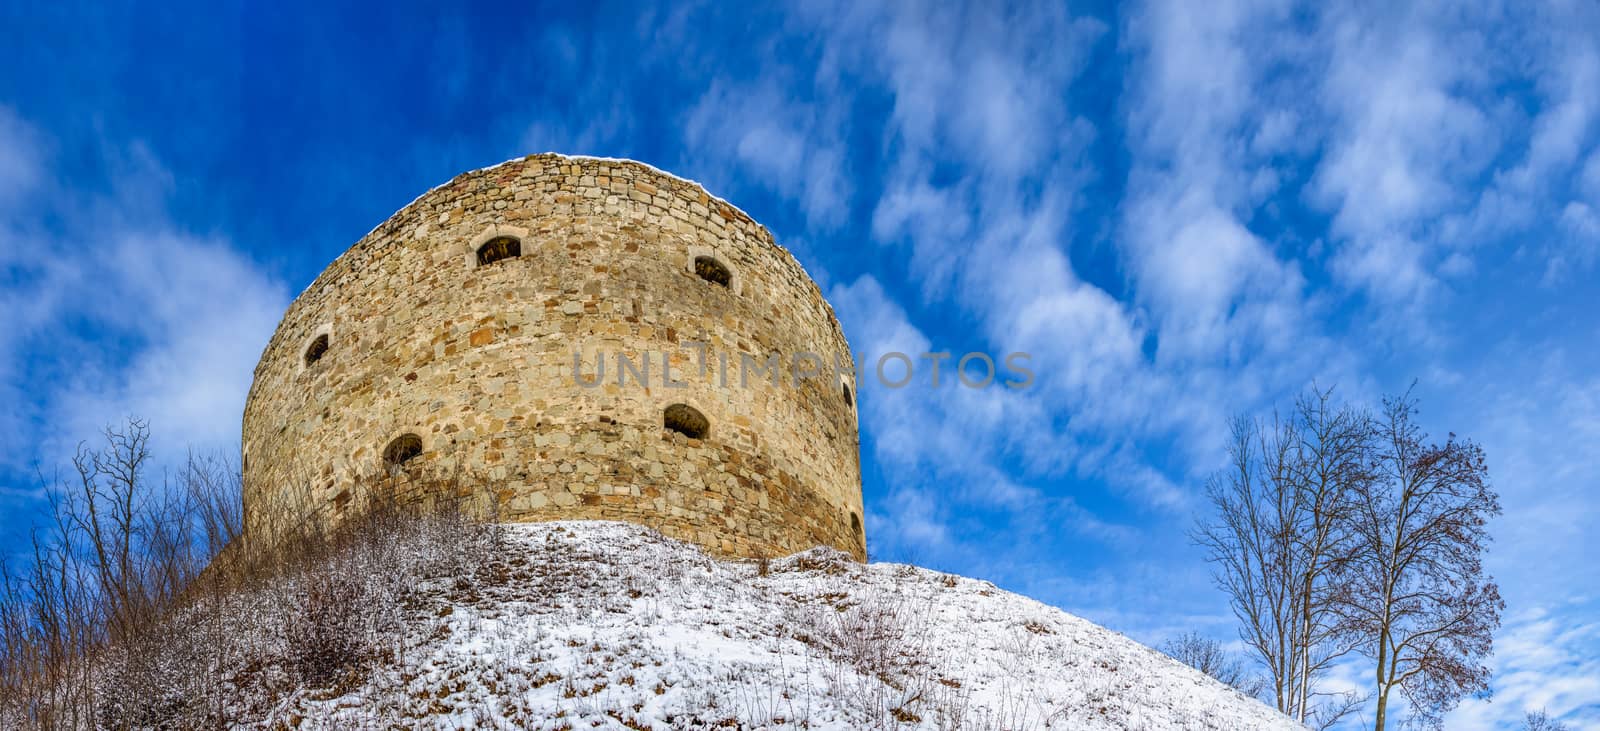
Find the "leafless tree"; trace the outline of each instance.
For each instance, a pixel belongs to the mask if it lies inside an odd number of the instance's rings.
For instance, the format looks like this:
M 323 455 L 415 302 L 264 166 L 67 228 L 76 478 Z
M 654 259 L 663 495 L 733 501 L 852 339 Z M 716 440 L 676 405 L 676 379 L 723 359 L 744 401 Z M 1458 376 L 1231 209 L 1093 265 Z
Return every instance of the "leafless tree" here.
M 1550 716 L 1547 711 L 1541 710 L 1536 712 L 1529 712 L 1525 716 L 1521 731 L 1569 731 L 1569 726 Z
M 116 691 L 137 694 L 158 674 L 140 666 L 150 655 L 142 649 L 159 640 L 152 631 L 164 614 L 193 583 L 221 547 L 240 534 L 237 479 L 225 460 L 192 455 L 183 471 L 170 480 L 153 480 L 150 471 L 150 434 L 146 422 L 132 418 L 122 426 L 105 430 L 100 448 L 81 445 L 73 457 L 70 477 L 51 489 L 48 523 L 34 532 L 31 558 L 22 567 L 0 566 L 0 711 L 38 728 L 85 727 L 106 721 L 90 713 L 112 686 L 93 669 L 115 647 L 127 669 Z
M 1217 641 L 1198 633 L 1188 632 L 1164 643 L 1160 649 L 1165 654 L 1210 676 L 1250 697 L 1257 697 L 1265 690 L 1266 684 L 1263 679 L 1252 673 Z
M 1359 704 L 1360 698 L 1319 691 L 1318 680 L 1355 646 L 1343 630 L 1334 602 L 1341 593 L 1336 579 L 1350 543 L 1349 527 L 1357 484 L 1369 481 L 1370 421 L 1362 412 L 1333 403 L 1331 391 L 1313 390 L 1298 400 L 1291 415 L 1266 424 L 1244 418 L 1234 419 L 1229 447 L 1230 466 L 1208 484 L 1208 494 L 1218 516 L 1196 528 L 1195 540 L 1207 550 L 1217 584 L 1229 595 L 1231 607 L 1239 620 L 1241 638 L 1264 669 L 1276 708 L 1290 717 L 1318 728 L 1330 727 Z
M 1354 546 L 1344 570 L 1339 608 L 1364 653 L 1375 661 L 1376 731 L 1386 729 L 1390 702 L 1396 689 L 1404 695 L 1415 721 L 1434 726 L 1466 694 L 1487 691 L 1490 672 L 1482 662 L 1489 654 L 1504 605 L 1494 581 L 1483 572 L 1482 557 L 1488 544 L 1487 520 L 1500 512 L 1497 496 L 1490 486 L 1484 452 L 1477 444 L 1450 434 L 1443 444 L 1430 443 L 1415 421 L 1416 403 L 1408 394 L 1386 400 L 1375 431 L 1379 448 L 1374 465 L 1377 479 L 1359 482 L 1353 526 Z
M 243 530 L 241 474 L 237 464 L 220 455 L 196 454 L 191 452 L 180 480 L 191 508 L 198 523 L 199 539 L 203 540 L 203 554 L 216 555 L 239 538 Z
M 424 505 L 401 502 L 396 487 L 419 487 L 393 480 L 349 485 L 358 496 L 336 527 L 307 511 L 313 493 L 329 483 L 311 471 L 274 483 L 270 502 L 253 507 L 288 517 L 261 538 L 243 532 L 240 471 L 226 458 L 193 454 L 177 471 L 160 479 L 151 471 L 150 431 L 141 420 L 106 430 L 101 447 L 80 446 L 66 478 L 51 486 L 48 524 L 35 531 L 32 555 L 22 565 L 0 562 L 0 729 L 233 728 L 245 719 L 267 717 L 286 688 L 346 677 L 364 662 L 395 650 L 397 622 L 415 607 L 417 585 L 444 576 L 469 577 L 499 552 L 489 495 L 449 473 L 432 476 L 441 496 Z
M 1299 720 L 1324 728 L 1363 701 L 1352 695 L 1329 698 L 1317 692 L 1317 680 L 1334 662 L 1356 650 L 1375 662 L 1376 730 L 1385 730 L 1395 690 L 1403 693 L 1413 721 L 1434 725 L 1466 694 L 1487 691 L 1489 672 L 1484 665 L 1504 606 L 1494 582 L 1484 572 L 1481 559 L 1488 543 L 1487 520 L 1500 512 L 1481 447 L 1452 433 L 1443 444 L 1430 443 L 1415 422 L 1416 405 L 1409 394 L 1385 400 L 1378 416 L 1332 403 L 1329 391 L 1313 391 L 1297 400 L 1292 416 L 1268 426 L 1245 419 L 1235 419 L 1230 446 L 1231 467 L 1212 481 L 1208 491 L 1219 517 L 1197 530 L 1197 540 L 1208 549 L 1218 583 L 1229 595 L 1245 641 L 1265 669 L 1279 710 Z

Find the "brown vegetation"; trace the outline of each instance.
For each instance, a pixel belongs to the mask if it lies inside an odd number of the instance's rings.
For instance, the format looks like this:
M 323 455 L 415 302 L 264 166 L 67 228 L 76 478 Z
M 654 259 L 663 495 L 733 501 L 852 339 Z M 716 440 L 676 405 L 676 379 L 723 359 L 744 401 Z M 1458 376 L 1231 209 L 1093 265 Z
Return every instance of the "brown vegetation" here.
M 423 580 L 444 576 L 471 577 L 496 537 L 491 526 L 469 520 L 447 505 L 412 511 L 381 500 L 364 501 L 368 509 L 330 534 L 311 524 L 269 548 L 253 546 L 241 534 L 238 472 L 225 460 L 192 455 L 177 478 L 156 482 L 150 476 L 149 432 L 144 422 L 130 421 L 124 428 L 107 430 L 101 449 L 79 448 L 72 480 L 52 492 L 51 523 L 35 535 L 31 561 L 0 576 L 0 727 L 48 729 L 107 727 L 220 728 L 248 719 L 271 718 L 273 705 L 286 693 L 337 687 L 393 650 L 392 638 L 407 600 Z
M 1375 729 L 1384 730 L 1393 692 L 1403 693 L 1413 720 L 1435 725 L 1464 695 L 1487 691 L 1489 673 L 1484 665 L 1503 606 L 1495 583 L 1484 572 L 1481 559 L 1489 541 L 1485 521 L 1500 512 L 1481 447 L 1452 433 L 1442 444 L 1430 443 L 1415 421 L 1416 407 L 1409 394 L 1385 400 L 1379 414 L 1333 403 L 1330 391 L 1314 391 L 1299 399 L 1289 417 L 1268 424 L 1241 418 L 1233 424 L 1229 469 L 1213 480 L 1208 491 L 1218 516 L 1197 529 L 1196 540 L 1209 551 L 1218 584 L 1229 594 L 1244 642 L 1264 668 L 1277 707 L 1287 715 L 1324 729 L 1366 700 L 1350 694 L 1329 695 L 1318 691 L 1318 679 L 1341 659 L 1356 652 L 1374 662 Z

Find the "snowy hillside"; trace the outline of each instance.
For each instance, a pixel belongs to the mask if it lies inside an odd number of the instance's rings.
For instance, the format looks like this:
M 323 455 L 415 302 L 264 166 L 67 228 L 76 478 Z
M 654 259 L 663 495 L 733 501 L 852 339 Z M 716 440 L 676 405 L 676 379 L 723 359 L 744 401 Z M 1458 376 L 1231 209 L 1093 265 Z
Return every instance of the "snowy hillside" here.
M 301 688 L 276 705 L 266 722 L 306 728 L 718 728 L 1237 729 L 1298 728 L 1271 709 L 1121 635 L 986 583 L 897 564 L 860 565 L 824 548 L 769 562 L 723 562 L 646 529 L 621 523 L 567 522 L 506 526 L 494 557 L 476 581 L 442 578 L 422 583 L 392 657 L 358 679 L 321 690 Z

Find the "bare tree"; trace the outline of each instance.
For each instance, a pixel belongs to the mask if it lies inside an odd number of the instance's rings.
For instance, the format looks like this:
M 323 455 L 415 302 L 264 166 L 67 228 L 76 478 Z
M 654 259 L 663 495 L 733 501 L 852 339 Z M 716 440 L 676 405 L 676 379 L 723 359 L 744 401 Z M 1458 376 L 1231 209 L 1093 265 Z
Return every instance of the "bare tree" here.
M 1495 583 L 1485 573 L 1481 561 L 1489 539 L 1485 522 L 1500 512 L 1497 496 L 1490 487 L 1484 454 L 1480 446 L 1451 434 L 1443 444 L 1431 444 L 1415 421 L 1415 403 L 1408 394 L 1386 400 L 1376 433 L 1380 446 L 1375 463 L 1378 479 L 1359 483 L 1353 532 L 1355 543 L 1345 568 L 1340 609 L 1365 654 L 1374 659 L 1377 700 L 1375 730 L 1385 730 L 1392 693 L 1398 689 L 1404 696 L 1415 720 L 1434 726 L 1466 694 L 1487 691 L 1490 672 L 1482 662 L 1492 650 L 1492 634 L 1498 627 L 1504 606 Z
M 100 448 L 80 445 L 72 461 L 71 477 L 50 490 L 49 523 L 34 532 L 32 556 L 19 570 L 0 566 L 0 712 L 38 728 L 87 727 L 108 721 L 90 712 L 105 698 L 144 693 L 161 682 L 159 668 L 149 667 L 150 647 L 164 639 L 154 630 L 220 549 L 240 534 L 237 477 L 225 460 L 193 455 L 174 481 L 150 479 L 149 429 L 144 421 L 130 418 L 124 425 L 105 430 Z M 114 686 L 95 670 L 113 648 L 126 671 Z
M 205 555 L 216 555 L 239 538 L 243 530 L 241 473 L 237 465 L 226 458 L 218 455 L 204 455 L 191 452 L 186 463 L 180 481 L 204 542 L 203 546 Z
M 1266 684 L 1262 678 L 1253 674 L 1236 658 L 1221 646 L 1219 641 L 1190 631 L 1164 643 L 1160 649 L 1163 653 L 1210 676 L 1250 697 L 1257 697 L 1265 690 Z
M 1350 547 L 1349 521 L 1357 509 L 1353 497 L 1372 477 L 1369 466 L 1371 447 L 1372 421 L 1364 412 L 1332 403 L 1332 390 L 1312 390 L 1297 399 L 1289 433 L 1293 440 L 1284 472 L 1301 514 L 1289 540 L 1303 560 L 1295 604 L 1302 613 L 1299 629 L 1303 633 L 1300 676 L 1307 680 L 1299 685 L 1299 707 L 1305 715 L 1299 719 L 1325 729 L 1356 708 L 1361 699 L 1351 694 L 1325 694 L 1317 692 L 1313 681 L 1354 648 L 1339 621 L 1336 600 L 1342 594 L 1338 573 Z
M 1550 716 L 1547 711 L 1541 710 L 1536 712 L 1528 712 L 1525 716 L 1521 731 L 1569 731 L 1569 726 Z
M 1218 517 L 1197 527 L 1194 539 L 1207 550 L 1217 584 L 1228 594 L 1244 641 L 1266 672 L 1276 707 L 1288 716 L 1322 729 L 1330 726 L 1360 703 L 1357 697 L 1319 692 L 1316 681 L 1354 648 L 1341 626 L 1334 599 L 1342 595 L 1337 583 L 1338 571 L 1350 546 L 1349 524 L 1356 484 L 1372 479 L 1368 470 L 1371 424 L 1363 413 L 1333 404 L 1330 391 L 1313 391 L 1298 400 L 1291 416 L 1266 425 L 1240 417 L 1233 422 L 1229 447 L 1230 467 L 1211 480 L 1207 490 Z

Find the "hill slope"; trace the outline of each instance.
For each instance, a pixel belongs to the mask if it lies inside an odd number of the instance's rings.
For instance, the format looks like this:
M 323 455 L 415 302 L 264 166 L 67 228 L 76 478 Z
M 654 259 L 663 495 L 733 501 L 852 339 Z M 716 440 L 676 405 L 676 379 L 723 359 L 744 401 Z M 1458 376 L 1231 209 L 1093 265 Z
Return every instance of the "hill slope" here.
M 394 655 L 358 680 L 329 689 L 297 691 L 274 709 L 268 725 L 284 722 L 300 727 L 559 728 L 833 728 L 1298 729 L 1269 708 L 1122 635 L 986 583 L 903 565 L 854 563 L 840 553 L 819 549 L 769 563 L 723 562 L 641 527 L 618 523 L 568 522 L 506 526 L 485 580 L 434 579 L 421 586 Z

